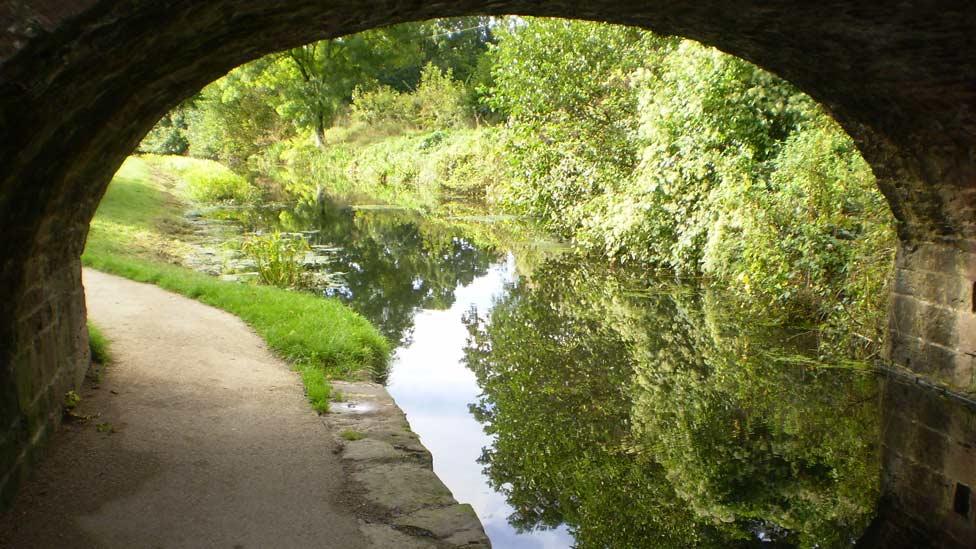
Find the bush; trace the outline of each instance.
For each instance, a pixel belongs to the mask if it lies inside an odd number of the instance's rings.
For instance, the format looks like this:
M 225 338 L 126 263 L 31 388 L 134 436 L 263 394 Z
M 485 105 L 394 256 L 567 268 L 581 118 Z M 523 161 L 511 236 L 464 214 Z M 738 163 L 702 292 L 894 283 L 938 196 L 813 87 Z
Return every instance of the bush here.
M 453 79 L 450 69 L 444 71 L 432 64 L 428 64 L 423 69 L 417 89 L 411 93 L 401 93 L 389 86 L 357 87 L 353 92 L 351 109 L 354 120 L 368 125 L 399 124 L 407 128 L 432 130 L 458 128 L 464 127 L 470 117 L 467 106 L 466 92 L 463 85 Z
M 218 162 L 204 159 L 170 156 L 150 156 L 143 157 L 158 168 L 177 175 L 184 182 L 180 190 L 183 195 L 192 200 L 209 204 L 223 202 L 248 203 L 258 197 L 259 191 L 245 179 Z
M 353 92 L 351 109 L 353 120 L 369 125 L 378 125 L 386 123 L 394 123 L 412 125 L 415 118 L 414 106 L 407 95 L 401 93 L 389 86 L 380 85 L 372 88 L 357 87 Z
M 453 79 L 451 70 L 443 71 L 433 64 L 428 64 L 423 68 L 419 85 L 413 95 L 417 105 L 416 123 L 419 127 L 427 129 L 440 129 L 463 128 L 470 116 L 466 108 L 466 93 L 462 84 Z
M 618 263 L 634 263 L 733 286 L 756 308 L 774 307 L 783 319 L 824 321 L 846 340 L 854 332 L 877 349 L 885 315 L 883 286 L 890 277 L 894 245 L 893 220 L 869 168 L 850 138 L 815 102 L 788 83 L 744 61 L 691 41 L 659 40 L 635 30 L 579 22 L 529 20 L 502 33 L 496 49 L 491 105 L 509 116 L 503 151 L 510 160 L 510 173 L 496 189 L 502 204 L 545 221 L 549 228 Z
M 136 150 L 143 153 L 183 155 L 189 151 L 189 142 L 187 138 L 188 123 L 185 108 L 178 107 L 159 120 L 152 130 L 147 134 Z

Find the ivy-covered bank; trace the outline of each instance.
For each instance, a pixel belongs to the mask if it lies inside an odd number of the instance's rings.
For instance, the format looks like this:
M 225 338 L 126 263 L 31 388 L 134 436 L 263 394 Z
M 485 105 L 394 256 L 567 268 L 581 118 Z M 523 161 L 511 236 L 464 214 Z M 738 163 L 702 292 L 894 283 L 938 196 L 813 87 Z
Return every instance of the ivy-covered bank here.
M 466 18 L 402 25 L 273 55 L 233 71 L 172 114 L 147 138 L 144 148 L 220 159 L 251 181 L 309 195 L 324 192 L 430 210 L 449 195 L 483 199 L 502 211 L 528 215 L 610 265 L 631 264 L 732 288 L 742 297 L 742 305 L 778 320 L 817 322 L 841 352 L 866 357 L 880 350 L 895 240 L 893 220 L 869 168 L 848 136 L 817 103 L 782 80 L 746 62 L 690 41 L 666 38 L 633 28 L 565 20 Z

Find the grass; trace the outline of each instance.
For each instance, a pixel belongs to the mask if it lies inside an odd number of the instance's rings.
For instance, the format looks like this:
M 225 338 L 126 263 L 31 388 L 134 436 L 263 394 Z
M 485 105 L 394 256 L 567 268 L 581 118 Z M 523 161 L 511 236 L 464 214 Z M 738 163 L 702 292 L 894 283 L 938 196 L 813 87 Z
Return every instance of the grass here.
M 179 233 L 186 231 L 180 213 L 183 203 L 173 192 L 177 190 L 173 184 L 167 186 L 154 181 L 150 165 L 138 158 L 133 157 L 126 160 L 115 176 L 91 224 L 85 255 L 124 257 L 149 257 L 165 261 L 171 261 L 185 252 L 186 246 L 179 238 Z
M 291 362 L 300 373 L 309 399 L 315 409 L 321 412 L 327 411 L 331 388 L 328 380 L 333 378 L 358 379 L 368 376 L 378 379 L 385 374 L 390 350 L 389 343 L 369 321 L 336 300 L 270 287 L 222 281 L 202 273 L 168 263 L 185 243 L 181 240 L 180 213 L 186 204 L 169 191 L 165 178 L 154 177 L 149 165 L 138 158 L 129 158 L 110 186 L 93 222 L 83 260 L 86 266 L 134 280 L 153 284 L 234 314 L 251 326 L 278 355 Z
M 89 321 L 87 325 L 89 337 L 89 343 L 91 356 L 91 360 L 96 363 L 102 365 L 109 363 L 111 360 L 111 355 L 109 349 L 109 341 L 99 329 Z
M 348 441 L 354 441 L 361 440 L 365 438 L 365 434 L 361 432 L 353 430 L 345 430 L 340 432 L 340 436 L 344 439 Z
M 256 198 L 259 194 L 256 188 L 245 179 L 220 163 L 210 160 L 168 155 L 146 155 L 141 158 L 157 170 L 174 176 L 178 184 L 180 193 L 198 202 L 208 203 L 229 202 L 246 203 Z

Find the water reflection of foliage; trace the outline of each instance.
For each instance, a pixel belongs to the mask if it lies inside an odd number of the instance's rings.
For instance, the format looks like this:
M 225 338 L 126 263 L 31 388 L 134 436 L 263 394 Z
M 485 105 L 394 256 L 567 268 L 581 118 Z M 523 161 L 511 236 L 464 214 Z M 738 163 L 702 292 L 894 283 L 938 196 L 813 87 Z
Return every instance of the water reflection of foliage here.
M 292 231 L 317 231 L 310 236 L 312 244 L 338 247 L 333 267 L 344 272 L 344 285 L 329 292 L 347 302 L 376 325 L 393 343 L 402 343 L 409 339 L 416 309 L 445 309 L 453 304 L 455 290 L 459 284 L 468 284 L 476 277 L 485 274 L 489 266 L 500 255 L 492 248 L 473 244 L 459 227 L 434 220 L 409 211 L 388 209 L 356 210 L 321 199 L 300 203 L 296 207 L 279 212 L 275 220 L 264 219 L 261 223 Z
M 485 394 L 472 410 L 497 442 L 482 455 L 492 485 L 506 494 L 516 511 L 510 520 L 521 530 L 568 523 L 581 547 L 747 546 L 757 542 L 757 535 L 787 545 L 831 547 L 849 545 L 870 518 L 877 493 L 877 413 L 873 381 L 862 373 L 786 365 L 768 359 L 764 350 L 786 355 L 800 352 L 801 342 L 766 328 L 754 328 L 728 314 L 720 295 L 674 291 L 632 292 L 639 279 L 562 264 L 550 264 L 538 269 L 531 284 L 519 283 L 493 308 L 490 319 L 467 316 L 471 337 L 466 353 L 468 364 L 478 377 Z

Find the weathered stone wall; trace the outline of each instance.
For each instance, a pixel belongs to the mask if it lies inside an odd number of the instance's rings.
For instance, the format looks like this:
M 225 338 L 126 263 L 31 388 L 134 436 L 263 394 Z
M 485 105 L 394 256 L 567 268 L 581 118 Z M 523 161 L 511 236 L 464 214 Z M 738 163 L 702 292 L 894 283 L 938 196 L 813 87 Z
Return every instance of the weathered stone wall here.
M 413 19 L 470 14 L 515 14 L 572 17 L 641 26 L 661 33 L 691 37 L 751 61 L 786 78 L 823 103 L 854 138 L 871 165 L 899 223 L 902 242 L 898 287 L 893 303 L 891 357 L 901 365 L 964 390 L 972 389 L 972 318 L 966 311 L 964 287 L 971 282 L 976 220 L 976 4 L 947 0 L 861 4 L 847 0 L 542 0 L 215 0 L 203 2 L 164 0 L 11 0 L 0 3 L 0 196 L 0 420 L 3 451 L 0 475 L 9 486 L 10 468 L 56 419 L 61 391 L 86 368 L 78 261 L 90 220 L 112 174 L 151 126 L 169 109 L 233 67 L 267 53 L 313 41 Z
M 12 497 L 20 478 L 48 437 L 60 423 L 64 396 L 67 391 L 79 387 L 90 361 L 86 323 L 84 294 L 80 278 L 80 260 L 75 258 L 60 265 L 52 265 L 49 272 L 35 272 L 17 311 L 13 339 L 16 352 L 12 357 L 11 364 L 0 373 L 0 416 L 3 422 L 0 426 L 0 505 Z
M 927 548 L 970 549 L 976 546 L 976 413 L 973 408 L 909 381 L 891 379 L 885 382 L 883 394 L 882 478 L 884 497 L 878 518 L 859 546 L 889 549 L 920 549 Z
M 894 284 L 891 303 L 888 356 L 894 364 L 957 391 L 964 392 L 976 392 L 976 241 L 960 241 L 950 244 L 924 243 L 903 243 L 898 251 Z

